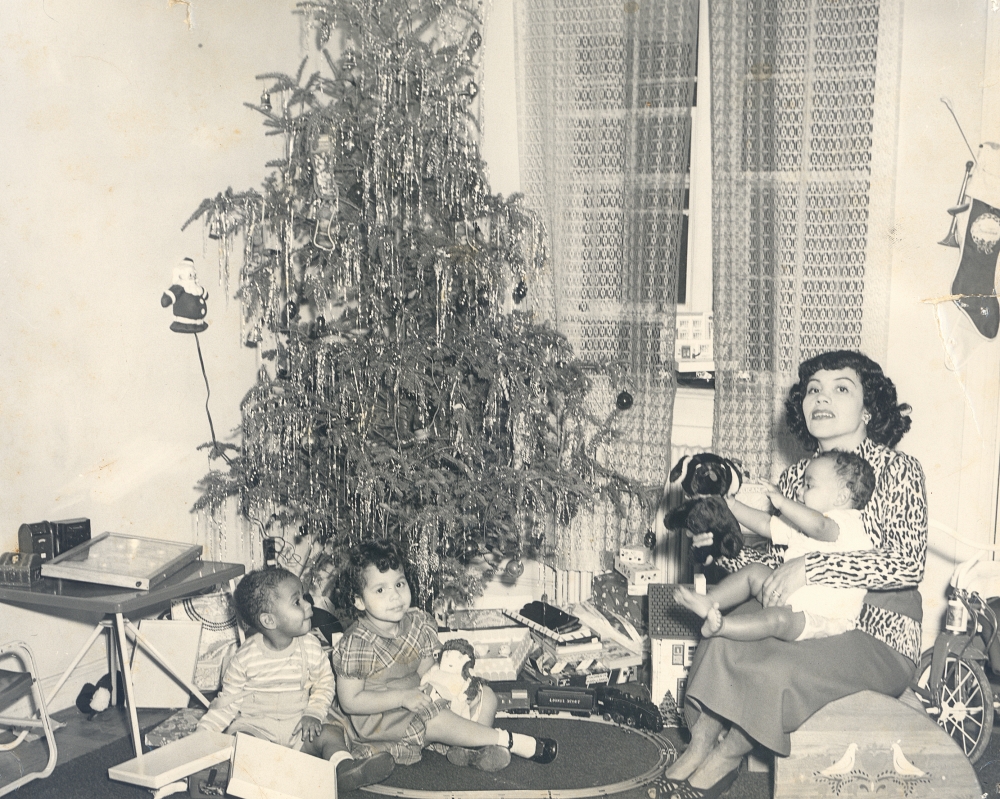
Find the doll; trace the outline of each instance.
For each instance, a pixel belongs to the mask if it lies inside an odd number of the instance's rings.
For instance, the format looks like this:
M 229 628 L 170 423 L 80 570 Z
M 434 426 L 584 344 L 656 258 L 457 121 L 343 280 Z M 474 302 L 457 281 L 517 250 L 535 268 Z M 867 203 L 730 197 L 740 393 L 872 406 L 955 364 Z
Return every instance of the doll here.
M 481 698 L 481 680 L 471 675 L 471 670 L 475 664 L 476 658 L 473 646 L 466 639 L 453 639 L 444 643 L 436 658 L 438 662 L 422 676 L 421 683 L 432 698 L 442 698 L 450 700 L 452 712 L 464 718 L 472 718 L 473 711 Z
M 161 306 L 165 308 L 172 304 L 174 320 L 170 327 L 171 331 L 182 333 L 199 333 L 207 329 L 208 323 L 204 320 L 207 313 L 207 303 L 208 293 L 198 282 L 193 259 L 185 257 L 173 271 L 173 283 L 161 297 Z

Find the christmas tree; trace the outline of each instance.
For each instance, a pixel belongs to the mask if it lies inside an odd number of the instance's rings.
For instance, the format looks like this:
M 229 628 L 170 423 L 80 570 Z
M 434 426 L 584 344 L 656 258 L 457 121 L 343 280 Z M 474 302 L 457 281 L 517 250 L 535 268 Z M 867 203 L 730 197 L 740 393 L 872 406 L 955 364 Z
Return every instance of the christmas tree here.
M 535 322 L 524 307 L 533 275 L 546 258 L 541 226 L 520 198 L 491 195 L 479 149 L 474 103 L 481 36 L 480 3 L 475 0 L 318 0 L 298 6 L 306 25 L 315 32 L 320 69 L 259 76 L 267 84 L 257 108 L 271 134 L 283 135 L 286 152 L 258 191 L 226 192 L 203 202 L 189 221 L 200 218 L 220 245 L 220 265 L 228 280 L 230 251 L 243 244 L 236 294 L 243 308 L 245 344 L 260 349 L 262 369 L 242 405 L 241 444 L 208 444 L 215 468 L 203 479 L 196 510 L 217 511 L 236 496 L 240 512 L 265 534 L 287 530 L 308 544 L 304 580 L 339 563 L 347 546 L 369 537 L 391 537 L 409 554 L 424 606 L 467 600 L 504 561 L 510 578 L 519 575 L 521 556 L 546 557 L 546 532 L 598 497 L 641 497 L 641 489 L 601 465 L 601 448 L 614 433 L 614 414 L 595 419 L 584 404 L 596 365 L 583 364 L 558 332 Z M 334 33 L 342 37 L 339 59 L 326 49 Z M 475 559 L 486 560 L 486 571 L 466 568 Z

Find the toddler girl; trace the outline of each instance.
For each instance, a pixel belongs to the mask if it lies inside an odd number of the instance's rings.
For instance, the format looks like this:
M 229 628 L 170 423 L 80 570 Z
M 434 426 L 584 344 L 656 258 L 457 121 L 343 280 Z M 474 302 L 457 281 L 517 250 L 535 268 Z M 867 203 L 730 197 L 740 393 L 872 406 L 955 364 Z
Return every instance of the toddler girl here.
M 387 754 L 357 761 L 348 750 L 341 727 L 324 723 L 334 698 L 336 678 L 317 638 L 310 634 L 312 607 L 304 598 L 300 580 L 285 569 L 269 568 L 247 573 L 234 591 L 234 600 L 239 619 L 252 634 L 237 651 L 225 669 L 222 689 L 198 724 L 199 728 L 230 733 L 242 732 L 328 760 L 333 766 L 339 790 L 343 792 L 381 781 L 391 773 L 394 763 Z
M 435 651 L 441 648 L 433 619 L 420 609 L 411 606 L 411 591 L 404 569 L 406 562 L 394 543 L 373 540 L 359 545 L 352 553 L 345 575 L 345 593 L 351 597 L 359 620 L 347 630 L 331 657 L 336 676 L 339 707 L 334 707 L 330 719 L 342 725 L 353 752 L 358 755 L 389 751 L 397 763 L 411 764 L 420 760 L 423 745 L 436 742 L 449 746 L 447 757 L 452 764 L 473 766 L 485 771 L 496 771 L 506 767 L 512 754 L 543 764 L 554 761 L 557 753 L 557 741 L 513 733 L 492 727 L 497 705 L 495 694 L 485 685 L 474 718 L 462 718 L 451 710 L 448 698 L 433 698 L 420 687 L 421 677 L 435 665 Z

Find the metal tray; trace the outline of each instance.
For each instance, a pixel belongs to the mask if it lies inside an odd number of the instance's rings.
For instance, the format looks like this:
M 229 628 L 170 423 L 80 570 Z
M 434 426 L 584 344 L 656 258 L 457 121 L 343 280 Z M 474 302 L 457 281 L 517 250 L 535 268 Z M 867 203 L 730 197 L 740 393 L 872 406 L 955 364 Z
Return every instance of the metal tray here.
M 105 532 L 42 565 L 42 576 L 144 590 L 148 590 L 188 564 L 201 557 L 202 546 L 117 533 Z

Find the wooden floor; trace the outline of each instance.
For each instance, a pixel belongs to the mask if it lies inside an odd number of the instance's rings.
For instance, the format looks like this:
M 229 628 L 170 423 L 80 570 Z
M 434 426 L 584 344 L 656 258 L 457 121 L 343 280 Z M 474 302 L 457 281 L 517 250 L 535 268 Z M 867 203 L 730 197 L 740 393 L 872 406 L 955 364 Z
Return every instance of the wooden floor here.
M 55 733 L 58 755 L 57 768 L 75 758 L 100 748 L 121 738 L 129 735 L 127 714 L 123 708 L 110 708 L 90 719 L 73 706 L 53 714 L 53 720 L 63 724 Z M 25 742 L 11 752 L 0 752 L 0 789 L 19 778 L 22 773 L 43 769 L 48 758 L 47 746 L 44 739 Z M 138 714 L 140 728 L 146 730 L 162 721 L 176 711 L 156 709 L 139 709 Z M 0 744 L 13 739 L 12 735 L 5 731 L 0 733 Z

